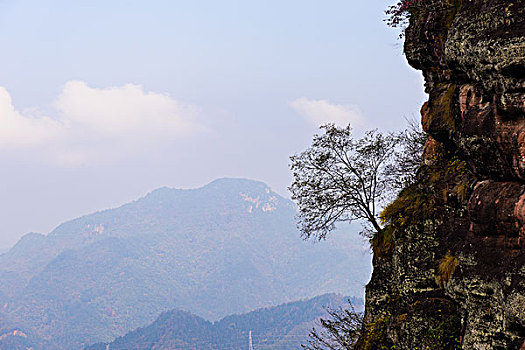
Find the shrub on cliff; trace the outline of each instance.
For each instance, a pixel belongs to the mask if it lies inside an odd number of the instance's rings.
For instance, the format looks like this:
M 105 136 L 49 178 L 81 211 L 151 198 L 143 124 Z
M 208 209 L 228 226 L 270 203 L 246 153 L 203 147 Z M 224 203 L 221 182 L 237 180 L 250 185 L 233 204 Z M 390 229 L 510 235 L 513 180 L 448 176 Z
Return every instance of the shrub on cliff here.
M 450 280 L 458 264 L 458 259 L 453 255 L 449 251 L 439 262 L 437 274 L 435 280 L 438 285 L 442 285 L 446 282 Z
M 389 7 L 385 12 L 387 16 L 385 20 L 389 26 L 396 28 L 402 28 L 400 38 L 404 36 L 404 29 L 408 26 L 410 19 L 412 16 L 422 4 L 422 0 L 402 0 L 397 3 Z

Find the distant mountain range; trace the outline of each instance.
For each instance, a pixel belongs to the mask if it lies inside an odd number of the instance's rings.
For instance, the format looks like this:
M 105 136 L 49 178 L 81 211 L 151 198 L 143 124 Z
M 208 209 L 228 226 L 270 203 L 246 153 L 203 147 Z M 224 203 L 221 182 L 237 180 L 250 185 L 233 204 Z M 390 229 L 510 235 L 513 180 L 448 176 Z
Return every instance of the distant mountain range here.
M 191 350 L 209 349 L 218 350 L 247 349 L 249 342 L 249 334 L 252 333 L 252 342 L 255 349 L 262 350 L 296 350 L 301 349 L 301 344 L 306 344 L 310 331 L 314 326 L 319 327 L 318 322 L 319 318 L 327 316 L 326 307 L 336 309 L 342 307 L 348 307 L 347 298 L 334 294 L 327 294 L 312 299 L 288 303 L 274 307 L 261 309 L 240 315 L 227 316 L 214 324 L 199 317 L 183 311 L 175 310 L 163 313 L 150 325 L 133 331 L 121 337 L 110 343 L 100 343 L 87 347 L 86 350 L 106 350 L 108 345 L 111 350 L 126 350 L 130 349 L 141 350 Z M 363 301 L 352 299 L 353 306 L 362 306 Z
M 219 179 L 199 189 L 185 190 L 161 188 L 140 199 L 117 208 L 99 212 L 64 223 L 47 235 L 31 233 L 25 236 L 7 253 L 0 255 L 0 317 L 6 325 L 0 323 L 0 334 L 11 331 L 15 326 L 25 334 L 38 338 L 42 349 L 76 349 L 99 341 L 106 342 L 131 330 L 152 322 L 162 312 L 177 308 L 182 309 L 209 320 L 216 320 L 228 315 L 330 292 L 346 295 L 361 295 L 370 273 L 370 258 L 357 235 L 340 232 L 326 241 L 315 244 L 301 240 L 295 226 L 293 203 L 273 192 L 262 182 L 237 179 Z

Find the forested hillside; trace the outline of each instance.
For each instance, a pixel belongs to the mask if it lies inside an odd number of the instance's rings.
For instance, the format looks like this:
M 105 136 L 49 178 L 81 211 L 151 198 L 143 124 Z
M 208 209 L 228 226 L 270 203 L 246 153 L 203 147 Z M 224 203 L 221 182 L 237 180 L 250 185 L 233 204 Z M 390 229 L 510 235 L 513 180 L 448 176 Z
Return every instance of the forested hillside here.
M 153 321 L 161 312 L 178 308 L 212 321 L 233 314 L 331 292 L 347 295 L 360 295 L 369 275 L 369 255 L 358 235 L 341 232 L 338 237 L 316 244 L 302 241 L 295 226 L 293 203 L 273 192 L 262 182 L 236 179 L 221 179 L 199 189 L 185 190 L 161 188 L 138 200 L 118 208 L 99 212 L 64 223 L 48 235 L 28 234 L 7 253 L 0 256 L 0 316 L 10 320 L 23 330 L 31 333 L 52 344 L 49 349 L 71 349 L 101 341 L 108 341 Z
M 329 294 L 308 300 L 289 303 L 270 308 L 260 309 L 246 314 L 229 316 L 213 323 L 186 312 L 178 310 L 165 312 L 150 325 L 136 330 L 109 343 L 109 348 L 116 350 L 135 349 L 140 350 L 197 349 L 231 350 L 248 348 L 249 334 L 251 330 L 254 348 L 262 350 L 290 350 L 301 349 L 300 345 L 305 342 L 311 329 L 319 318 L 326 316 L 326 307 L 336 308 L 348 305 L 345 298 L 339 295 Z M 107 344 L 101 343 L 89 347 L 85 350 L 106 350 Z M 357 306 L 362 306 L 362 301 L 354 298 L 352 303 Z

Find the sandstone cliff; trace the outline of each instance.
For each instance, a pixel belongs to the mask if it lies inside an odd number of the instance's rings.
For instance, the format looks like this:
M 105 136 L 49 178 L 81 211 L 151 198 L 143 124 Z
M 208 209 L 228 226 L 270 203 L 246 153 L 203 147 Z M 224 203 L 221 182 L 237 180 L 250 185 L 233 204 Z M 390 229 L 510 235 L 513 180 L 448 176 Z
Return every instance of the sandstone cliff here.
M 412 2 L 410 24 L 406 30 L 404 51 L 409 64 L 423 72 L 429 100 L 421 108 L 423 129 L 430 135 L 424 151 L 424 163 L 419 171 L 417 183 L 401 192 L 397 200 L 384 210 L 382 218 L 386 225 L 384 236 L 374 248 L 374 270 L 366 295 L 365 333 L 358 345 L 357 349 L 525 349 L 525 4 L 524 0 L 420 0 Z

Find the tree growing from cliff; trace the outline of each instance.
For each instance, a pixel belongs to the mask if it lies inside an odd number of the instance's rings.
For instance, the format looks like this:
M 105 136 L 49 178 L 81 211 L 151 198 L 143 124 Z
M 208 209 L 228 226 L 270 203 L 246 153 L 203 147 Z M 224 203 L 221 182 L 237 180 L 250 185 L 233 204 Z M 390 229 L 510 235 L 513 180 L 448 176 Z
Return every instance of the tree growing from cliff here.
M 320 135 L 314 135 L 312 146 L 304 151 L 291 157 L 290 167 L 295 179 L 289 188 L 293 200 L 298 204 L 298 226 L 304 238 L 324 239 L 328 233 L 334 229 L 337 222 L 350 222 L 358 219 L 363 225 L 362 234 L 369 238 L 382 231 L 378 215 L 381 207 L 391 201 L 398 191 L 412 182 L 421 159 L 423 133 L 413 128 L 397 134 L 391 133 L 386 134 L 373 130 L 367 132 L 360 140 L 353 137 L 350 125 L 342 128 L 329 123 L 320 127 L 325 131 Z
M 320 319 L 321 329 L 313 328 L 309 335 L 309 339 L 307 344 L 303 344 L 302 348 L 306 350 L 344 350 L 353 349 L 363 329 L 363 314 L 355 312 L 351 303 L 348 309 L 327 309 L 328 317 Z

